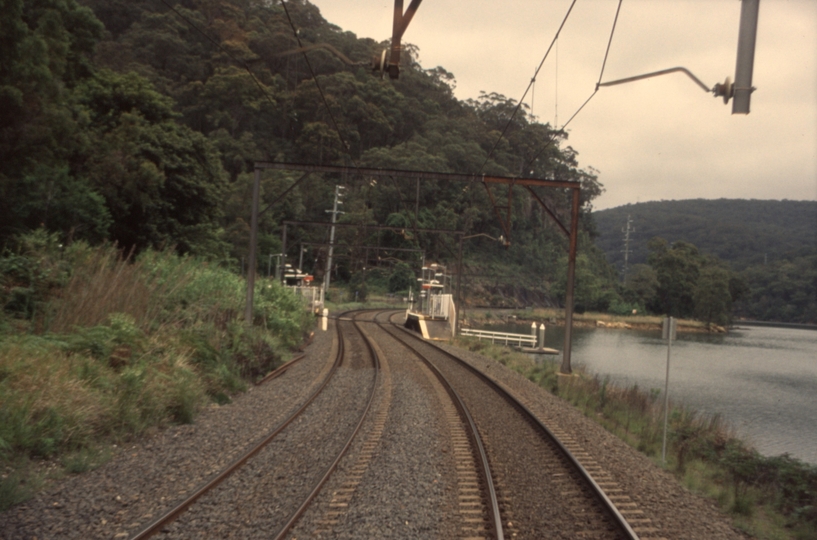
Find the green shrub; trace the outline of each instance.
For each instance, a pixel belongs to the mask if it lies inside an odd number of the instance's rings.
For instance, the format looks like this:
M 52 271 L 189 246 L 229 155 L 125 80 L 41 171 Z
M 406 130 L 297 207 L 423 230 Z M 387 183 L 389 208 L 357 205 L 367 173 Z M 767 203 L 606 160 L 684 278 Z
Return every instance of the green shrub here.
M 246 389 L 246 384 L 278 366 L 291 348 L 299 344 L 315 320 L 297 297 L 277 283 L 259 280 L 251 327 L 242 318 L 246 284 L 240 276 L 197 259 L 149 250 L 132 261 L 110 246 L 92 248 L 80 243 L 61 248 L 55 238 L 39 231 L 23 239 L 18 250 L 0 255 L 0 298 L 4 309 L 0 329 L 22 332 L 0 334 L 0 466 L 13 471 L 31 458 L 57 458 L 68 472 L 80 472 L 101 463 L 97 449 L 116 441 L 131 439 L 158 425 L 193 422 L 198 411 L 210 400 L 228 404 L 231 396 Z M 12 504 L 25 496 L 28 474 L 22 471 L 16 480 L 9 476 L 0 487 L 0 505 Z
M 8 475 L 0 475 L 0 512 L 4 511 L 16 504 L 24 501 L 30 498 L 42 483 L 38 477 L 23 474 L 13 469 Z

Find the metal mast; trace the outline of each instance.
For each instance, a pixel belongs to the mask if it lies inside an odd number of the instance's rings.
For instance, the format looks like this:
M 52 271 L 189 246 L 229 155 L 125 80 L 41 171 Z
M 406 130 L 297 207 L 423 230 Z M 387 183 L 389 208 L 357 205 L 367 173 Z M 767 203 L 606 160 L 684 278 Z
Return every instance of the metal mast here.
M 330 239 L 326 270 L 324 278 L 324 296 L 328 293 L 329 289 L 332 264 L 335 230 L 334 224 L 337 222 L 337 214 L 344 212 L 338 210 L 338 205 L 342 203 L 340 199 L 341 194 L 340 190 L 345 189 L 344 186 L 336 185 L 333 210 L 325 212 L 332 214 L 331 222 L 332 226 L 330 230 Z
M 626 228 L 622 228 L 622 232 L 624 233 L 624 238 L 625 246 L 623 251 L 624 257 L 623 277 L 626 277 L 628 270 L 628 256 L 631 251 L 629 247 L 630 239 L 630 233 L 635 233 L 635 228 L 631 228 L 632 221 L 630 215 L 627 215 L 627 221 Z

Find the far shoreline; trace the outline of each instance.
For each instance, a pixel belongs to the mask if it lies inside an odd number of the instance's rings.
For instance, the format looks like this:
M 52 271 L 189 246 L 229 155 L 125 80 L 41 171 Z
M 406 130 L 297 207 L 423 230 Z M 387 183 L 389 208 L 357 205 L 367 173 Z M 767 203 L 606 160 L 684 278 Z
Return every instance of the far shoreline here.
M 526 309 L 504 308 L 481 308 L 464 309 L 463 318 L 460 322 L 465 326 L 507 324 L 517 324 L 521 326 L 532 323 L 560 326 L 565 324 L 564 310 L 552 308 L 530 308 Z M 573 314 L 573 327 L 582 328 L 597 328 L 627 330 L 661 331 L 662 327 L 663 317 L 652 315 L 614 315 L 606 313 L 587 312 Z M 677 319 L 677 331 L 688 333 L 708 333 L 719 334 L 726 333 L 735 326 L 726 327 L 717 325 L 709 325 L 699 321 L 683 319 Z

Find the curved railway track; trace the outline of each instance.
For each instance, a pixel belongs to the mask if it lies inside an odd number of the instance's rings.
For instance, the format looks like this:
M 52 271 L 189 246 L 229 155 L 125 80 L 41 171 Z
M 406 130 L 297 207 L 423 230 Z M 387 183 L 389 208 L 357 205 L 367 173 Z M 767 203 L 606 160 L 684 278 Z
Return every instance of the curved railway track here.
M 500 511 L 500 507 L 488 457 L 477 427 L 465 403 L 441 371 L 425 357 L 407 345 L 407 350 L 419 359 L 423 364 L 439 382 L 445 395 L 440 397 L 447 414 L 458 478 L 458 495 L 462 524 L 461 533 L 467 538 L 481 538 L 485 535 L 500 540 L 505 538 Z M 381 330 L 384 324 L 379 322 L 376 315 L 374 321 Z M 444 402 L 446 398 L 450 400 L 450 407 Z M 403 340 L 397 340 L 405 345 Z
M 639 539 L 638 535 L 591 475 L 552 431 L 511 394 L 484 374 L 459 358 L 394 325 L 382 325 L 385 331 L 439 370 L 462 394 L 464 403 L 470 407 L 486 446 L 489 460 L 495 464 L 496 475 L 502 496 L 501 519 L 506 525 L 506 535 L 523 537 L 584 538 L 608 538 Z
M 163 532 L 166 537 L 191 537 L 200 534 L 204 537 L 229 531 L 230 535 L 241 537 L 240 528 L 264 525 L 264 537 L 284 538 L 288 532 L 332 473 L 357 434 L 370 409 L 380 372 L 380 361 L 366 338 L 355 324 L 352 330 L 339 322 L 336 326 L 338 348 L 333 364 L 324 378 L 305 402 L 274 429 L 262 437 L 239 457 L 167 512 L 132 536 L 132 540 L 142 540 Z M 268 490 L 270 483 L 285 479 L 290 471 L 276 470 L 275 455 L 281 451 L 293 454 L 306 445 L 313 445 L 320 448 L 330 448 L 323 455 L 330 454 L 330 458 L 321 460 L 320 474 L 314 474 L 315 462 L 306 462 L 300 467 L 299 484 L 311 485 L 303 481 L 306 476 L 312 481 L 311 488 L 306 494 L 303 489 L 289 489 L 284 502 L 280 498 L 281 489 Z M 318 430 L 325 438 L 301 434 L 289 435 L 288 430 L 301 423 L 311 426 L 319 424 L 315 418 L 306 418 L 309 414 L 321 416 L 320 398 L 330 392 L 347 393 L 347 402 L 356 405 L 348 408 L 355 413 L 353 421 L 348 420 L 349 415 L 334 408 L 330 411 L 347 417 L 341 420 L 337 414 L 328 420 L 324 419 L 323 425 L 339 428 Z M 211 523 L 207 518 L 207 506 L 233 504 L 237 510 L 234 514 L 238 523 Z M 241 509 L 249 497 L 254 505 L 261 503 L 256 496 L 260 493 L 272 493 L 275 500 L 269 500 L 275 510 L 261 517 L 257 511 L 249 511 L 250 519 Z M 365 399 L 360 399 L 360 375 L 366 367 L 373 367 Z M 272 373 L 269 379 L 277 377 L 294 364 L 289 363 Z M 347 368 L 348 373 L 345 382 L 340 368 Z M 282 448 L 271 451 L 271 447 L 280 441 Z M 333 442 L 340 439 L 344 441 L 340 448 Z M 204 507 L 199 516 L 195 515 L 198 507 Z M 303 454 L 304 460 L 309 460 L 310 454 Z M 343 427 L 351 427 L 342 435 Z M 278 530 L 271 536 L 269 530 Z M 345 345 L 348 340 L 352 346 Z

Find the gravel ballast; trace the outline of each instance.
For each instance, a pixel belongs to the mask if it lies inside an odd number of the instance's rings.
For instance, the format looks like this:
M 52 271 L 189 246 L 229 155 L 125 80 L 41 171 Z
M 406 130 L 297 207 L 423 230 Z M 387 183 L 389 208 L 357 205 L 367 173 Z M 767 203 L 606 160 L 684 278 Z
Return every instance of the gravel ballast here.
M 553 425 L 570 434 L 616 481 L 621 489 L 634 500 L 666 538 L 679 540 L 746 539 L 750 537 L 732 526 L 729 518 L 721 513 L 713 502 L 693 493 L 681 486 L 671 474 L 658 468 L 649 458 L 638 452 L 594 422 L 587 418 L 570 404 L 539 387 L 518 373 L 491 359 L 447 344 L 438 344 L 444 349 L 469 363 L 509 389 L 546 425 Z

